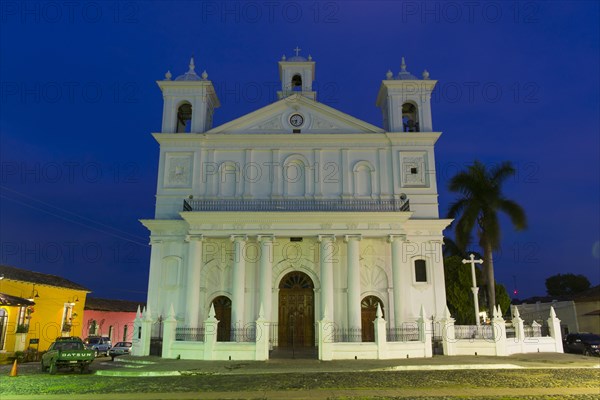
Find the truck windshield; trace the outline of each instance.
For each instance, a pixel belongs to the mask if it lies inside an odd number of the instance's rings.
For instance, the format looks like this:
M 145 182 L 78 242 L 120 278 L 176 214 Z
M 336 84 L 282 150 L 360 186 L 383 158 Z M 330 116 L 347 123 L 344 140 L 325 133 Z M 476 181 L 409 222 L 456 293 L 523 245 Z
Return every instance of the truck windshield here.
M 53 348 L 56 350 L 81 350 L 83 347 L 81 343 L 79 342 L 56 342 Z

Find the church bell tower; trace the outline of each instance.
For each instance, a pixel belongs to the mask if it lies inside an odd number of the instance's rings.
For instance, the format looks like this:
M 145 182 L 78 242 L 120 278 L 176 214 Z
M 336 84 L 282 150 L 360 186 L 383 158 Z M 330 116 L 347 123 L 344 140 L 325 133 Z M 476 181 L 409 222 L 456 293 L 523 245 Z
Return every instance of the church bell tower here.
M 279 74 L 282 86 L 280 91 L 277 92 L 279 100 L 294 94 L 298 94 L 316 101 L 316 93 L 312 87 L 315 76 L 315 63 L 310 55 L 306 58 L 298 54 L 302 50 L 296 46 L 295 50 L 296 55 L 288 59 L 284 54 L 279 62 Z
M 401 70 L 395 77 L 391 71 L 387 71 L 386 78 L 382 82 L 375 105 L 382 109 L 384 129 L 389 132 L 432 132 L 431 94 L 437 82 L 436 80 L 430 80 L 428 71 L 424 70 L 422 75 L 423 79 L 419 79 L 407 71 L 407 67 L 403 56 L 402 59 Z
M 157 82 L 163 94 L 164 104 L 163 108 L 162 133 L 202 133 L 212 128 L 214 109 L 219 107 L 220 103 L 206 70 L 199 77 L 195 71 L 194 57 L 191 57 L 189 65 L 189 69 L 185 74 L 178 76 L 175 80 L 171 80 L 172 75 L 169 70 L 165 75 L 165 79 Z

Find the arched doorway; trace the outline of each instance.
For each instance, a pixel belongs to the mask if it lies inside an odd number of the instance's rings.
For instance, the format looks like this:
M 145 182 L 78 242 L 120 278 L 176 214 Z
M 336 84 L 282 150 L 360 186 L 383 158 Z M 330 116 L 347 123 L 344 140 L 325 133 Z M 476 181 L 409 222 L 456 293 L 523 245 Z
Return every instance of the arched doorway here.
M 361 314 L 362 336 L 362 342 L 375 342 L 375 337 L 374 326 L 373 321 L 375 320 L 377 311 L 377 305 L 379 304 L 383 314 L 384 312 L 384 307 L 382 301 L 378 297 L 374 296 L 366 296 L 361 302 Z
M 212 303 L 214 307 L 215 311 L 215 317 L 219 322 L 217 329 L 217 341 L 221 342 L 225 342 L 230 341 L 231 331 L 231 308 L 232 304 L 230 299 L 225 296 L 219 296 L 214 299 Z
M 294 271 L 285 275 L 281 281 L 279 287 L 279 303 L 278 346 L 283 347 L 314 347 L 315 339 L 314 312 L 314 286 L 310 277 L 305 273 L 298 271 Z

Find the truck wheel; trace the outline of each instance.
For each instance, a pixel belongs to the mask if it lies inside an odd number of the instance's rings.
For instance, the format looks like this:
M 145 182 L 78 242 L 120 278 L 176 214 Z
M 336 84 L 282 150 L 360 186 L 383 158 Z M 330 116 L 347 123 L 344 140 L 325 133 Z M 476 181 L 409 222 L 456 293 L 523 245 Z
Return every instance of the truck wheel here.
M 80 373 L 83 374 L 89 372 L 89 365 L 87 364 L 82 364 L 80 367 Z
M 57 369 L 56 363 L 52 362 L 51 363 L 49 367 L 49 372 L 52 376 L 53 375 L 56 373 Z

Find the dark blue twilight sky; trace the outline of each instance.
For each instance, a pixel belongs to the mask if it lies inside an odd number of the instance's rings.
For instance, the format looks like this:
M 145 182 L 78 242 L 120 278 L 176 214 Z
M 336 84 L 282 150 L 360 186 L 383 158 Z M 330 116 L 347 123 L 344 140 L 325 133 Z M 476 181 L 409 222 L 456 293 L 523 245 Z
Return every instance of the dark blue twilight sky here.
M 186 71 L 190 55 L 194 53 L 198 72 L 206 69 L 217 89 L 222 105 L 215 115 L 215 126 L 273 102 L 278 81 L 277 61 L 298 46 L 315 58 L 320 101 L 381 127 L 381 114 L 375 106 L 376 94 L 388 68 L 397 73 L 403 55 L 410 71 L 419 77 L 425 67 L 438 82 L 432 106 L 434 129 L 444 132 L 435 150 L 442 216 L 454 196 L 446 191 L 447 179 L 476 158 L 490 165 L 508 159 L 518 168 L 518 176 L 506 185 L 506 194 L 521 203 L 528 213 L 530 228 L 516 234 L 504 220 L 502 251 L 495 256 L 497 279 L 512 291 L 515 281 L 521 298 L 545 294 L 544 279 L 553 274 L 571 272 L 586 275 L 594 285 L 600 283 L 599 80 L 599 2 L 589 1 L 464 2 L 408 1 L 361 2 L 357 1 L 183 2 L 21 2 L 7 0 L 0 3 L 1 151 L 0 231 L 1 263 L 63 276 L 91 289 L 95 296 L 145 300 L 149 260 L 148 233 L 137 219 L 153 217 L 158 148 L 150 133 L 161 129 L 162 96 L 155 83 L 169 69 L 176 76 Z

